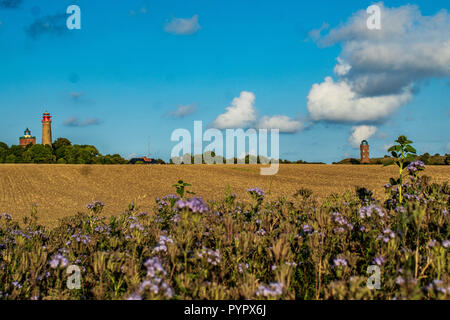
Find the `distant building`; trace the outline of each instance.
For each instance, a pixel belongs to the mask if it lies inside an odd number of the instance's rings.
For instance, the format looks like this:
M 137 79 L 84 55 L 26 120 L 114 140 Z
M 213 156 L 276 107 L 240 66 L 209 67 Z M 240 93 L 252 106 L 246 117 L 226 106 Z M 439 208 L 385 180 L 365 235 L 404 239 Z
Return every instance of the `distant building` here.
M 52 122 L 50 113 L 46 112 L 43 114 L 42 125 L 42 144 L 44 145 L 48 145 L 52 146 L 52 135 L 51 124 Z
M 19 144 L 24 147 L 28 145 L 29 144 L 35 145 L 36 143 L 36 137 L 32 136 L 31 135 L 31 131 L 27 128 L 24 132 L 24 136 L 23 136 L 19 138 Z
M 133 158 L 129 160 L 129 164 L 143 163 L 144 164 L 158 164 L 158 162 L 154 159 L 149 158 L 145 157 L 140 157 L 142 158 Z
M 364 139 L 361 143 L 360 147 L 361 163 L 364 164 L 370 163 L 369 152 L 369 146 L 367 141 L 365 140 Z

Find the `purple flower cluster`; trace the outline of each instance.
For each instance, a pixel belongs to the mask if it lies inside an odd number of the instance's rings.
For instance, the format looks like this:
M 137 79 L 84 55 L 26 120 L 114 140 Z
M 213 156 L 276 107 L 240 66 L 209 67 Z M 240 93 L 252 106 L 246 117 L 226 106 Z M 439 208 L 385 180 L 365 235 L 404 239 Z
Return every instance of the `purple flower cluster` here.
M 167 271 L 163 268 L 161 259 L 158 257 L 154 257 L 149 259 L 144 263 L 144 265 L 147 270 L 147 276 L 151 278 L 155 277 L 157 275 L 163 276 L 163 277 L 167 275 Z
M 95 232 L 101 233 L 110 234 L 111 230 L 112 229 L 108 226 L 98 226 L 95 228 Z
M 277 282 L 275 283 L 271 283 L 268 285 L 260 285 L 256 293 L 257 296 L 271 297 L 272 296 L 279 296 L 283 294 L 283 287 L 284 287 L 282 283 Z
M 162 265 L 162 261 L 158 257 L 154 257 L 147 260 L 144 264 L 147 270 L 147 279 L 142 282 L 139 286 L 137 291 L 128 297 L 127 300 L 142 300 L 142 295 L 148 290 L 156 295 L 161 294 L 170 299 L 173 297 L 173 289 L 162 279 L 168 274 Z
M 178 200 L 176 203 L 176 208 L 181 210 L 184 209 L 188 209 L 192 211 L 194 213 L 203 213 L 208 211 L 208 207 L 207 206 L 204 202 L 202 198 L 198 197 L 194 197 L 189 199 L 183 200 Z
M 160 252 L 160 251 L 167 252 L 167 244 L 169 244 L 173 243 L 173 240 L 167 236 L 161 235 L 159 239 L 158 243 L 153 250 L 153 253 Z
M 249 267 L 248 263 L 239 263 L 238 266 L 238 270 L 241 274 L 242 273 L 245 271 L 243 270 L 247 270 Z
M 346 259 L 342 258 L 337 258 L 333 260 L 334 265 L 337 266 L 347 266 L 348 264 Z
M 361 218 L 362 219 L 372 217 L 370 216 L 374 213 L 378 214 L 379 217 L 383 217 L 385 214 L 382 209 L 378 206 L 374 204 L 372 204 L 372 205 L 360 208 L 358 212 Z
M 200 258 L 205 258 L 207 262 L 215 266 L 219 264 L 221 260 L 221 255 L 219 250 L 218 249 L 214 250 L 209 249 L 205 247 L 203 247 L 201 251 L 197 253 L 197 256 Z
M 156 277 L 155 278 L 148 280 L 143 281 L 140 285 L 138 289 L 139 294 L 136 296 L 141 296 L 146 289 L 148 289 L 153 293 L 156 295 L 158 294 L 162 294 L 168 298 L 170 298 L 169 299 L 173 297 L 173 289 L 164 281 L 160 278 Z
M 423 162 L 419 160 L 412 162 L 408 165 L 406 169 L 410 172 L 415 172 L 426 169 L 425 168 L 425 166 L 424 162 Z
M 49 263 L 51 267 L 51 268 L 55 269 L 58 267 L 63 268 L 67 266 L 68 265 L 68 261 L 67 258 L 60 254 L 55 254 L 57 255 L 54 255 Z
M 251 188 L 247 189 L 247 192 L 254 198 L 259 201 L 260 201 L 264 200 L 265 194 L 264 190 L 263 190 L 259 188 L 255 187 L 256 188 Z
M 129 227 L 131 230 L 135 229 L 140 231 L 144 231 L 145 229 L 146 228 L 139 223 L 137 222 L 134 223 L 131 223 L 129 226 Z
M 396 284 L 401 285 L 403 285 L 405 283 L 405 279 L 403 277 L 399 276 L 396 278 Z
M 177 195 L 173 194 L 170 194 L 162 198 L 156 198 L 156 203 L 158 204 L 158 208 L 161 209 L 165 208 L 166 207 L 171 206 L 174 204 L 180 199 Z
M 307 233 L 311 233 L 313 230 L 312 226 L 308 225 L 309 224 L 304 224 L 302 228 L 303 228 L 303 231 Z
M 449 240 L 445 240 L 442 242 L 442 246 L 445 248 L 449 248 L 450 246 L 450 241 Z
M 266 233 L 266 232 L 262 227 L 260 230 L 256 231 L 256 234 L 260 236 L 264 236 Z
M 4 212 L 5 213 L 0 214 L 0 219 L 3 218 L 6 220 L 12 220 L 12 216 Z
M 87 244 L 91 242 L 91 240 L 89 236 L 88 235 L 84 235 L 78 232 L 78 233 L 72 235 L 71 238 L 72 238 L 79 243 Z M 69 244 L 70 246 L 70 243 Z
M 298 264 L 296 262 L 292 262 L 286 261 L 285 264 L 292 267 L 296 267 Z
M 383 265 L 385 261 L 385 260 L 382 256 L 378 255 L 373 261 L 373 263 L 379 266 Z
M 383 232 L 382 234 L 378 235 L 377 239 L 380 240 L 381 240 L 386 243 L 390 241 L 390 240 L 395 238 L 395 234 L 390 228 L 386 228 Z
M 334 222 L 338 224 L 339 226 L 339 227 L 334 229 L 335 232 L 340 233 L 344 232 L 345 231 L 344 227 L 347 227 L 349 231 L 350 230 L 353 230 L 353 224 L 351 223 L 344 217 L 338 212 L 334 212 L 333 215 Z
M 105 205 L 106 204 L 100 201 L 94 201 L 86 205 L 86 208 L 90 210 L 99 210 L 99 209 L 104 207 Z

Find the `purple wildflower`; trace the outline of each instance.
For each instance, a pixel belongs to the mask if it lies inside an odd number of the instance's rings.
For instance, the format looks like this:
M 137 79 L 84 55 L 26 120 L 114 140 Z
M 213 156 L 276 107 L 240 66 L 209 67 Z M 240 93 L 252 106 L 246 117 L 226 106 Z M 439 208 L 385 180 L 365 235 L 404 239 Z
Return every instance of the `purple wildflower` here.
M 167 273 L 165 269 L 164 269 L 162 265 L 162 261 L 158 257 L 154 257 L 149 259 L 144 263 L 144 265 L 147 270 L 147 276 L 152 278 L 159 274 L 163 276 L 167 275 Z
M 255 200 L 259 201 L 263 201 L 265 196 L 265 194 L 264 190 L 256 187 L 254 188 L 247 189 L 247 191 Z
M 335 266 L 347 266 L 348 264 L 346 259 L 342 258 L 335 258 L 333 262 Z
M 219 264 L 221 260 L 221 255 L 219 250 L 218 249 L 214 250 L 209 249 L 205 247 L 203 247 L 201 251 L 197 253 L 197 256 L 200 258 L 205 258 L 207 262 L 215 266 Z
M 67 258 L 60 254 L 56 254 L 49 263 L 51 267 L 51 268 L 56 269 L 58 266 L 62 268 L 66 267 L 68 264 L 68 262 Z
M 374 204 L 371 205 L 366 207 L 364 207 L 360 208 L 359 211 L 360 218 L 363 219 L 367 217 L 368 219 L 374 213 L 378 214 L 379 217 L 383 217 L 385 214 L 381 208 Z
M 263 296 L 267 297 L 272 296 L 277 296 L 282 295 L 283 291 L 283 284 L 278 282 L 274 283 L 270 283 L 269 285 L 260 285 L 256 293 L 257 296 Z
M 406 169 L 412 173 L 415 172 L 425 169 L 425 165 L 423 161 L 418 160 L 413 162 L 412 162 L 408 165 Z
M 167 244 L 169 244 L 173 243 L 173 240 L 167 236 L 161 235 L 159 239 L 158 243 L 153 250 L 153 253 L 163 251 L 163 252 L 167 252 Z
M 208 207 L 207 206 L 204 202 L 202 198 L 198 197 L 194 197 L 186 200 L 177 200 L 176 205 L 177 209 L 188 209 L 195 213 L 203 213 L 208 211 Z
M 383 265 L 385 261 L 385 259 L 381 256 L 380 255 L 376 257 L 373 261 L 373 263 L 379 266 Z

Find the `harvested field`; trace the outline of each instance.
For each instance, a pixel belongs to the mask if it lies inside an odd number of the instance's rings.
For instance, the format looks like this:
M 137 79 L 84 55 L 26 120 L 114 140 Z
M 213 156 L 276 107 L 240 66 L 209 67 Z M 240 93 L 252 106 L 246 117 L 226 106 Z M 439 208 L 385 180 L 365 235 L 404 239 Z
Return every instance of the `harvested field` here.
M 152 209 L 155 197 L 163 196 L 174 192 L 172 185 L 180 179 L 192 184 L 191 190 L 206 200 L 221 199 L 224 195 L 227 185 L 242 199 L 249 199 L 245 189 L 252 187 L 259 187 L 270 193 L 269 198 L 275 198 L 279 196 L 292 196 L 300 187 L 311 189 L 316 197 L 323 198 L 332 193 L 342 193 L 348 190 L 354 190 L 354 186 L 363 186 L 373 191 L 378 199 L 384 199 L 383 185 L 388 182 L 389 177 L 397 175 L 396 167 L 337 165 L 281 165 L 278 174 L 274 176 L 260 176 L 258 165 L 149 165 L 111 165 L 60 165 L 0 164 L 0 212 L 11 213 L 16 220 L 28 214 L 32 205 L 37 202 L 39 222 L 51 226 L 59 218 L 72 215 L 79 211 L 85 211 L 85 205 L 94 200 L 99 200 L 107 204 L 104 210 L 105 215 L 117 214 L 123 211 L 133 200 L 145 211 Z M 450 166 L 428 166 L 425 172 L 437 182 L 450 181 Z

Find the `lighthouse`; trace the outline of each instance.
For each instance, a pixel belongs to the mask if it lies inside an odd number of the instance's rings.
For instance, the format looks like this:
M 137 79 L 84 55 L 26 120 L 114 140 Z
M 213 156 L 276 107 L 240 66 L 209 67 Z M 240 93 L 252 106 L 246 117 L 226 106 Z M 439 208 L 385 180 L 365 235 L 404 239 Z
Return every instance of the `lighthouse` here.
M 369 146 L 367 141 L 365 140 L 364 139 L 361 143 L 360 147 L 361 163 L 364 164 L 370 163 L 369 152 Z
M 31 131 L 27 128 L 24 132 L 24 136 L 20 137 L 19 141 L 19 145 L 23 147 L 25 147 L 29 144 L 35 145 L 36 143 L 36 138 L 33 136 L 31 136 Z
M 52 139 L 51 122 L 52 122 L 50 113 L 46 112 L 43 114 L 42 125 L 42 144 L 45 145 L 52 145 Z

